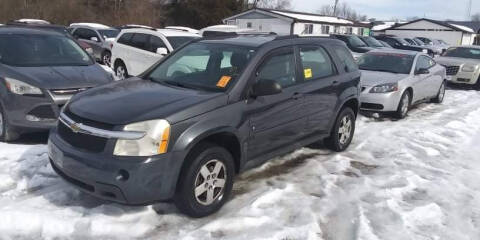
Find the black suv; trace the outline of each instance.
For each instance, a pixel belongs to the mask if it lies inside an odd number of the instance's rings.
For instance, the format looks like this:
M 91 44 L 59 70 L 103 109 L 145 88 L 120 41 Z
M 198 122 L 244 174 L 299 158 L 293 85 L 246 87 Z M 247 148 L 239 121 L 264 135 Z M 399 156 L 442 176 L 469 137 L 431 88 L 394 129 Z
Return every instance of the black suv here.
M 414 46 L 412 45 L 402 38 L 393 36 L 392 36 L 383 35 L 374 37 L 378 40 L 383 41 L 387 43 L 396 49 L 407 50 L 415 51 L 419 52 L 423 52 L 431 56 L 434 56 L 434 51 L 426 47 L 418 46 Z
M 370 46 L 357 36 L 353 35 L 332 34 L 331 34 L 330 37 L 337 39 L 338 39 L 344 42 L 352 52 L 359 53 L 365 53 L 375 49 L 374 48 Z
M 351 54 L 342 42 L 333 39 L 286 37 L 277 37 L 270 35 L 248 35 L 208 39 L 200 39 L 180 48 L 139 76 L 86 91 L 75 96 L 63 110 L 57 128 L 52 129 L 49 140 L 49 154 L 52 166 L 60 176 L 82 190 L 98 197 L 126 204 L 143 205 L 159 201 L 173 200 L 181 211 L 193 217 L 206 216 L 218 210 L 230 196 L 234 177 L 237 173 L 258 165 L 274 157 L 325 139 L 325 145 L 336 151 L 346 150 L 352 140 L 359 103 L 359 84 L 360 74 Z

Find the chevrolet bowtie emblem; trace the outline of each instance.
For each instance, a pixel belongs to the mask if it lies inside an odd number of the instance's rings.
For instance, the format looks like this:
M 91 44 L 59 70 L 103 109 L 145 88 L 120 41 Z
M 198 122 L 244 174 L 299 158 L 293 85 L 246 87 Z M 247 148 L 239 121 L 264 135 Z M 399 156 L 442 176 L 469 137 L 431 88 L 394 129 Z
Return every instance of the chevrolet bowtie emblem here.
M 80 124 L 76 123 L 74 123 L 69 126 L 71 130 L 75 133 L 79 133 L 81 129 L 80 126 Z

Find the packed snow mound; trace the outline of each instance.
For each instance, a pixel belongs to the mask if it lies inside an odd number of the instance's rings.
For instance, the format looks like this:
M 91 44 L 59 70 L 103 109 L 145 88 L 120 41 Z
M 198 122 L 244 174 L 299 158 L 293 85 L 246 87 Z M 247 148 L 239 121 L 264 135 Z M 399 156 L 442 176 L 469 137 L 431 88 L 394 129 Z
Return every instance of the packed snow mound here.
M 477 146 L 480 139 L 480 92 L 448 90 L 443 104 L 423 104 L 412 110 L 407 119 L 396 121 L 385 119 L 359 117 L 355 138 L 349 149 L 342 153 L 334 153 L 324 149 L 305 148 L 272 160 L 259 168 L 247 171 L 236 178 L 233 197 L 217 214 L 201 219 L 191 219 L 178 213 L 171 203 L 144 207 L 130 207 L 102 201 L 80 192 L 57 176 L 48 163 L 47 148 L 43 143 L 36 145 L 0 143 L 0 239 L 208 239 L 359 239 L 363 240 L 448 239 L 462 240 L 477 239 L 480 235 L 480 150 Z

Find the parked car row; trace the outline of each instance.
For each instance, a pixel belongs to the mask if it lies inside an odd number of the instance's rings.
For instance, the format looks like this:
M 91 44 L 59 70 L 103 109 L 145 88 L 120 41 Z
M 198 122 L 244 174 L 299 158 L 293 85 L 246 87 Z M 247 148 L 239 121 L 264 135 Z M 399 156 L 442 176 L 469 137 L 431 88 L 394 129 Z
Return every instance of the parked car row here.
M 326 38 L 246 33 L 203 38 L 189 30 L 155 29 L 144 26 L 124 26 L 110 46 L 113 69 L 126 79 L 115 82 L 70 35 L 54 31 L 12 26 L 1 26 L 0 31 L 0 134 L 2 141 L 11 141 L 24 132 L 50 130 L 48 149 L 52 167 L 64 179 L 81 190 L 100 198 L 124 204 L 144 205 L 159 201 L 173 201 L 181 211 L 192 217 L 203 217 L 218 211 L 231 195 L 234 176 L 274 157 L 313 143 L 321 142 L 334 151 L 346 151 L 354 136 L 356 119 L 360 110 L 392 114 L 398 118 L 406 117 L 411 106 L 423 102 L 441 103 L 444 99 L 446 81 L 450 77 L 458 81 L 463 76 L 478 77 L 478 65 L 457 58 L 474 58 L 480 55 L 479 49 L 449 48 L 444 54 L 459 61 L 459 70 L 455 76 L 419 47 L 413 51 L 393 49 L 372 38 L 338 35 Z M 91 40 L 108 39 L 101 26 L 80 24 L 72 26 L 71 32 L 83 40 Z M 367 50 L 355 61 L 348 47 Z M 93 30 L 83 36 L 83 29 Z

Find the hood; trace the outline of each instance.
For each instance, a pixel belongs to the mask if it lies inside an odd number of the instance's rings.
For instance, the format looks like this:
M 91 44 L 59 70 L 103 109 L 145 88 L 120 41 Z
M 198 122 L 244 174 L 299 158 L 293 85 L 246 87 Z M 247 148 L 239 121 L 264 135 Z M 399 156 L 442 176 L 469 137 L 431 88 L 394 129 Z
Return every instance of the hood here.
M 7 73 L 7 76 L 27 83 L 43 89 L 58 89 L 81 88 L 98 86 L 113 81 L 112 76 L 103 69 L 97 64 L 86 66 L 50 66 L 34 67 L 16 67 L 3 65 Z
M 409 76 L 409 74 L 398 74 L 386 72 L 379 72 L 373 71 L 361 70 L 361 86 L 374 86 L 387 83 L 397 82 Z
M 463 58 L 451 57 L 439 57 L 435 59 L 436 62 L 442 65 L 451 66 L 460 66 L 464 64 L 469 64 L 476 65 L 480 64 L 480 60 L 476 59 Z
M 134 78 L 135 79 L 124 80 L 85 91 L 73 97 L 68 106 L 69 110 L 80 117 L 94 121 L 116 125 L 121 125 L 155 119 L 165 119 L 172 124 L 201 114 L 222 106 L 227 103 L 228 97 L 226 93 L 210 92 L 206 92 L 170 86 L 142 79 Z

